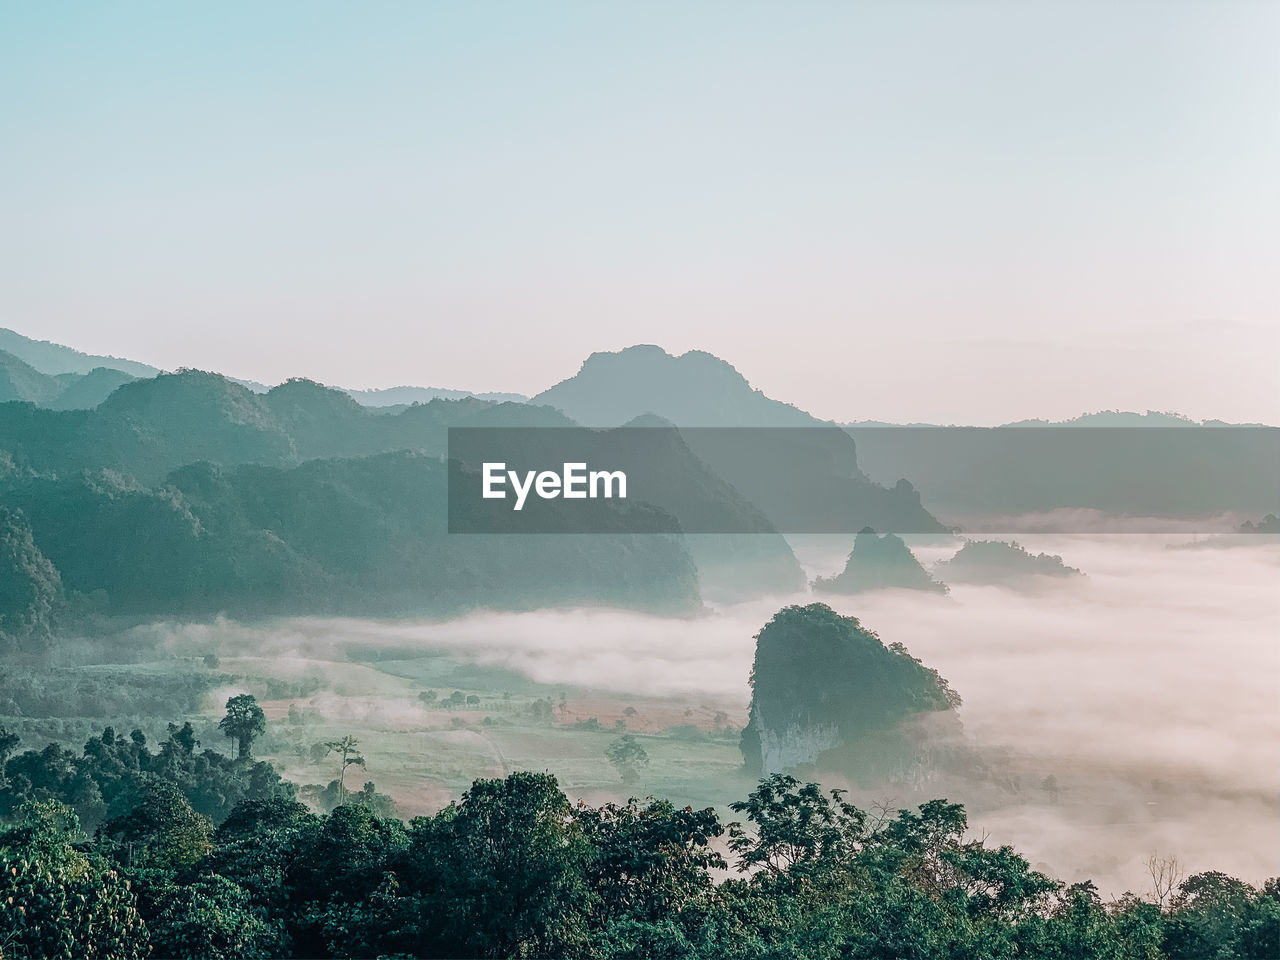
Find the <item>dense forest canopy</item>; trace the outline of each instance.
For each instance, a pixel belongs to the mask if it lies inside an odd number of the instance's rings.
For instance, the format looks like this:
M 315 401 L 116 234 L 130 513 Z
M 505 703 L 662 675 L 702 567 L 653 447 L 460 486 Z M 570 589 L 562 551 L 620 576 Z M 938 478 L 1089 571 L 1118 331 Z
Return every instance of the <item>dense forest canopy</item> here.
M 360 793 L 325 814 L 312 813 L 270 776 L 261 777 L 253 794 L 227 802 L 228 771 L 252 765 L 247 758 L 200 766 L 186 730 L 175 729 L 159 754 L 105 731 L 99 746 L 85 749 L 86 769 L 127 782 L 91 832 L 57 789 L 33 790 L 0 831 L 0 957 L 143 958 L 401 957 L 694 958 L 722 960 L 933 957 L 1188 960 L 1210 957 L 1268 958 L 1280 940 L 1280 885 L 1273 879 L 1259 889 L 1221 873 L 1202 873 L 1158 888 L 1149 899 L 1127 894 L 1105 903 L 1091 883 L 1064 884 L 1036 871 L 1014 849 L 971 838 L 963 806 L 936 799 L 915 809 L 873 814 L 848 803 L 841 792 L 780 775 L 769 778 L 731 809 L 742 819 L 725 824 L 713 809 L 679 808 L 655 797 L 618 804 L 571 803 L 551 775 L 523 772 L 476 783 L 440 813 L 403 822 L 362 801 Z M 26 777 L 26 756 L 43 757 L 44 751 L 9 760 L 10 777 Z

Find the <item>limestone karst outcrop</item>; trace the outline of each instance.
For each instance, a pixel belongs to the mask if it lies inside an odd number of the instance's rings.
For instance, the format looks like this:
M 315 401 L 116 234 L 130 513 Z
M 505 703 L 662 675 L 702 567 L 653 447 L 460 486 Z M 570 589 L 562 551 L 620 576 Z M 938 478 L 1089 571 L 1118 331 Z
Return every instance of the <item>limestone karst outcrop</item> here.
M 953 582 L 992 584 L 1013 584 L 1024 583 L 1034 578 L 1045 577 L 1067 578 L 1083 576 L 1082 570 L 1066 565 L 1061 556 L 1043 553 L 1032 554 L 1015 541 L 981 540 L 968 540 L 953 558 L 936 564 L 934 570 Z
M 902 539 L 894 534 L 877 535 L 873 529 L 865 527 L 857 535 L 854 546 L 841 573 L 831 578 L 818 577 L 812 584 L 815 593 L 841 594 L 848 595 L 871 590 L 892 588 L 921 590 L 941 594 L 949 592 L 947 586 L 929 575 Z
M 782 608 L 759 633 L 751 678 L 752 698 L 748 723 L 740 743 L 748 773 L 770 775 L 804 766 L 825 764 L 868 772 L 905 771 L 918 763 L 907 726 L 921 715 L 952 711 L 961 700 L 936 671 L 911 656 L 900 644 L 885 645 L 875 633 L 863 627 L 855 617 L 842 616 L 823 603 Z

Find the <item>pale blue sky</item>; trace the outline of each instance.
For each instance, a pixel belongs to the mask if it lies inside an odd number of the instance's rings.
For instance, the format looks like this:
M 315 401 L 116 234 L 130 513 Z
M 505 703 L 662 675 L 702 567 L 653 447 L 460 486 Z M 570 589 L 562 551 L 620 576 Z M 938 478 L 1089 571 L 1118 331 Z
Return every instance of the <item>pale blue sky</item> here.
M 0 14 L 0 327 L 171 368 L 185 364 L 271 382 L 296 374 L 356 387 L 420 384 L 532 393 L 573 373 L 586 353 L 642 342 L 717 352 L 768 393 L 829 417 L 985 423 L 1111 407 L 1176 409 L 1193 416 L 1280 421 L 1280 177 L 1280 2 L 888 2 L 867 3 L 3 3 Z

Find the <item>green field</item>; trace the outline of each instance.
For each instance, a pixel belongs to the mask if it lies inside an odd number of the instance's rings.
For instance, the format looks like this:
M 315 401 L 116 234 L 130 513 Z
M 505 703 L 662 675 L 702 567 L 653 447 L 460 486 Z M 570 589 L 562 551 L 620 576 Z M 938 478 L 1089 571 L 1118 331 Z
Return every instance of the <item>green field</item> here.
M 574 688 L 542 685 L 504 668 L 469 664 L 436 652 L 385 651 L 385 660 L 365 649 L 358 660 L 231 656 L 215 658 L 172 656 L 122 664 L 77 664 L 38 674 L 0 670 L 0 722 L 20 733 L 26 750 L 52 741 L 76 750 L 108 724 L 123 732 L 138 727 L 154 742 L 167 736 L 167 724 L 191 721 L 203 744 L 230 753 L 233 745 L 216 729 L 227 697 L 244 691 L 256 696 L 268 716 L 268 729 L 253 750 L 294 783 L 324 785 L 338 776 L 338 764 L 322 745 L 348 735 L 357 738 L 366 767 L 348 769 L 346 786 L 358 789 L 367 780 L 395 800 L 401 816 L 431 813 L 458 797 L 477 778 L 502 776 L 518 769 L 553 772 L 570 798 L 593 803 L 652 794 L 682 804 L 720 807 L 750 791 L 751 781 L 741 775 L 737 736 L 744 717 L 732 717 L 704 703 L 623 697 Z M 627 783 L 606 757 L 607 746 L 625 732 L 635 736 L 650 760 Z

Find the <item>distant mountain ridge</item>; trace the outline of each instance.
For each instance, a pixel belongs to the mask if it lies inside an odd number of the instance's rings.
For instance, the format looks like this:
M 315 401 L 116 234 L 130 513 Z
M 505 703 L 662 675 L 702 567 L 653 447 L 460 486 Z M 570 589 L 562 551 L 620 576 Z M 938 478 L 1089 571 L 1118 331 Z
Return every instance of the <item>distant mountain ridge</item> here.
M 9 328 L 0 328 L 0 400 L 24 400 L 55 409 L 88 409 L 96 406 L 116 387 L 135 378 L 151 378 L 167 372 L 147 364 L 118 357 L 90 355 L 67 346 L 26 337 Z M 474 397 L 496 403 L 528 401 L 528 397 L 515 393 L 474 391 L 406 385 L 379 389 L 353 389 L 337 387 L 366 407 L 406 406 L 438 399 L 458 399 Z M 69 388 L 73 380 L 60 380 L 56 389 L 32 377 L 24 370 L 14 374 L 24 385 L 21 389 L 7 388 L 4 357 L 9 354 L 35 374 L 53 378 L 95 375 L 95 379 L 72 393 Z M 257 394 L 264 394 L 273 388 L 270 384 L 227 376 L 229 380 Z M 67 401 L 59 400 L 61 393 L 67 393 Z M 116 376 L 103 374 L 104 370 Z
M 58 410 L 89 409 L 97 406 L 118 387 L 134 379 L 132 374 L 100 366 L 84 374 L 72 373 L 51 374 L 40 371 L 16 355 L 0 350 L 0 402 L 15 401 L 29 402 L 40 406 Z
M 762 393 L 729 363 L 703 350 L 675 356 L 657 346 L 643 344 L 589 355 L 575 375 L 526 400 L 515 394 L 482 394 L 475 403 L 558 411 L 567 423 L 614 428 L 651 415 L 681 428 L 755 428 L 751 449 L 714 429 L 689 439 L 695 453 L 764 512 L 778 529 L 796 533 L 870 526 L 887 533 L 946 532 L 937 511 L 950 515 L 952 524 L 969 525 L 973 517 L 1010 517 L 1062 509 L 1091 510 L 1104 517 L 1209 517 L 1229 513 L 1253 515 L 1280 511 L 1274 480 L 1280 461 L 1277 429 L 1193 420 L 1174 413 L 1101 411 L 1057 423 L 1022 419 L 1002 429 L 913 425 L 900 429 L 874 421 L 839 426 Z M 128 371 L 98 366 L 84 373 L 51 371 L 105 359 L 1 330 L 0 341 L 23 349 L 24 355 L 0 353 L 0 400 L 21 400 L 51 409 L 106 410 L 102 418 L 50 420 L 40 412 L 0 411 L 0 444 L 22 469 L 65 470 L 89 465 L 132 472 L 144 482 L 155 482 L 201 448 L 207 460 L 291 465 L 314 457 L 357 456 L 402 449 L 421 450 L 428 432 L 436 451 L 460 407 L 438 421 L 442 403 L 462 403 L 476 394 L 416 387 L 353 391 L 324 388 L 300 407 L 295 402 L 308 388 L 273 386 L 221 378 L 216 389 L 194 376 L 173 397 L 184 397 L 174 410 L 133 408 L 174 389 L 177 382 L 158 375 L 127 383 Z M 552 425 L 541 412 L 526 421 L 505 410 L 494 425 Z M 227 409 L 202 421 L 210 404 Z M 255 421 L 266 432 L 252 439 Z
M 1148 410 L 1144 413 L 1116 409 L 1084 413 L 1067 420 L 1053 421 L 1035 418 L 1019 420 L 998 425 L 1002 428 L 1081 427 L 1093 428 L 1172 427 L 1261 427 L 1273 425 L 1260 423 L 1237 423 L 1214 419 L 1198 421 L 1176 412 Z M 903 423 L 875 420 L 847 421 L 841 425 L 848 429 L 901 428 L 956 428 L 962 426 L 971 429 L 984 429 L 967 425 L 915 422 Z
M 828 424 L 792 404 L 770 398 L 752 385 L 730 363 L 707 351 L 692 350 L 676 357 L 657 345 L 639 344 L 618 350 L 591 353 L 575 375 L 530 398 L 520 393 L 407 385 L 366 389 L 335 387 L 368 407 L 399 407 L 441 399 L 451 400 L 472 397 L 496 403 L 530 403 L 554 406 L 584 426 L 617 426 L 649 413 L 681 426 L 816 426 Z M 116 356 L 88 354 L 68 346 L 25 336 L 0 326 L 0 353 L 8 353 L 40 374 L 52 377 L 90 374 L 102 368 L 145 379 L 166 372 L 148 364 Z M 1272 426 L 1259 423 L 1236 423 L 1215 419 L 1196 421 L 1177 412 L 1102 410 L 1059 421 L 1030 418 L 1002 424 L 1007 427 L 1106 427 Z M 959 426 L 955 424 L 864 420 L 839 423 L 847 429 Z M 226 376 L 254 393 L 265 394 L 273 387 L 267 383 Z M 29 396 L 7 396 L 0 386 L 0 399 L 35 399 Z M 90 403 L 77 403 L 76 408 L 63 403 L 62 409 L 89 408 Z M 63 379 L 61 389 L 66 390 L 72 380 Z M 100 392 L 84 390 L 90 399 Z
M 58 395 L 64 388 L 65 384 L 56 377 L 40 372 L 15 355 L 0 350 L 0 401 L 21 400 L 42 404 Z
M 924 508 L 909 483 L 880 487 L 859 471 L 854 443 L 836 426 L 755 390 L 736 368 L 709 353 L 695 350 L 676 358 L 655 345 L 590 355 L 577 375 L 524 403 L 496 404 L 559 411 L 567 423 L 609 428 L 654 415 L 681 427 L 761 427 L 751 445 L 703 432 L 694 453 L 741 490 L 782 530 L 857 529 L 864 525 L 916 532 L 946 531 Z M 39 472 L 105 467 L 130 473 L 144 483 L 156 483 L 172 470 L 194 460 L 286 466 L 317 457 L 362 456 L 401 449 L 442 451 L 445 427 L 459 424 L 452 409 L 444 423 L 416 410 L 456 398 L 385 409 L 358 405 L 358 395 L 296 379 L 264 391 L 261 385 L 190 369 L 121 385 L 85 423 L 9 411 L 0 414 L 0 441 L 21 468 Z M 507 411 L 495 425 L 555 426 L 542 413 L 520 418 Z M 50 408 L 48 390 L 18 396 Z M 381 399 L 405 399 L 417 388 L 399 388 Z M 817 428 L 821 437 L 778 428 Z M 797 499 L 794 478 L 802 477 L 804 496 Z
M 62 475 L 83 470 L 109 469 L 128 474 L 145 484 L 159 483 L 174 469 L 203 459 L 229 467 L 247 463 L 285 468 L 318 458 L 365 456 L 405 449 L 443 455 L 449 426 L 566 426 L 572 423 L 551 408 L 520 404 L 495 404 L 471 398 L 430 401 L 391 414 L 362 406 L 344 392 L 305 380 L 292 380 L 259 394 L 220 374 L 186 370 L 125 383 L 94 409 L 60 411 L 22 403 L 0 403 L 0 448 L 19 472 Z
M 430 402 L 435 399 L 455 400 L 470 397 L 496 403 L 512 402 L 517 403 L 528 402 L 529 398 L 523 394 L 503 392 L 479 392 L 431 387 L 405 386 L 387 388 L 358 390 L 349 388 L 339 388 L 365 406 L 372 407 L 386 407 Z
M 1280 470 L 1280 429 L 1257 425 L 1234 425 L 1212 420 L 1200 424 L 1174 414 L 1104 412 L 1057 424 L 1026 421 L 1004 427 L 900 427 L 846 425 L 845 430 L 856 441 L 860 466 L 871 478 L 886 482 L 908 476 L 932 510 L 969 529 L 976 518 L 1006 518 L 1063 511 L 1059 520 L 1075 532 L 1102 531 L 1111 517 L 1211 519 L 1231 515 L 1257 515 L 1280 510 L 1280 489 L 1274 481 Z M 1147 532 L 1161 532 L 1157 522 Z
M 51 342 L 28 338 L 8 328 L 0 328 L 0 349 L 17 357 L 40 372 L 51 375 L 66 374 L 87 374 L 100 367 L 118 370 L 139 377 L 150 377 L 162 373 L 160 369 L 147 364 L 118 357 L 86 354 L 73 348 Z

